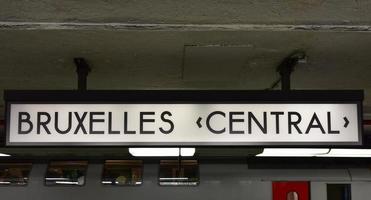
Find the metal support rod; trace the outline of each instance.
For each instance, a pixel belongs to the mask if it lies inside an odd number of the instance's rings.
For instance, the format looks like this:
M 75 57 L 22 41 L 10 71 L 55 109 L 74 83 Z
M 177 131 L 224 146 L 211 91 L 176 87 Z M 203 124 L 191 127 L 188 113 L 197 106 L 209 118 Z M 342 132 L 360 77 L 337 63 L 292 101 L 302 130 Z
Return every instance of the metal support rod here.
M 89 66 L 84 58 L 74 58 L 74 62 L 76 66 L 76 70 L 78 77 L 78 91 L 86 91 L 87 89 L 87 77 L 89 73 L 91 70 Z
M 289 66 L 285 66 L 281 69 L 280 73 L 281 79 L 281 90 L 284 91 L 290 91 L 291 87 L 291 68 L 290 70 Z
M 291 74 L 294 70 L 294 68 L 297 64 L 299 62 L 302 60 L 305 60 L 306 55 L 305 52 L 300 51 L 296 51 L 294 52 L 283 60 L 280 64 L 277 69 L 277 71 L 279 71 L 281 78 L 281 90 L 284 91 L 290 91 L 291 89 Z

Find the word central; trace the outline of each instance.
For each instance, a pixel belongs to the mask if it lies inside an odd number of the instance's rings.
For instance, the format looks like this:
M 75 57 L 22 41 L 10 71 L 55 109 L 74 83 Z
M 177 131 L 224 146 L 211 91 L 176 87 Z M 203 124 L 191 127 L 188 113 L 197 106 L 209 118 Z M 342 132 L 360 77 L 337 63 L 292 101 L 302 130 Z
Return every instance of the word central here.
M 244 133 L 252 134 L 253 132 L 259 132 L 265 134 L 269 131 L 273 131 L 277 134 L 281 133 L 282 126 L 286 126 L 288 134 L 296 133 L 301 134 L 307 134 L 314 130 L 319 130 L 323 134 L 339 134 L 340 130 L 334 130 L 332 126 L 331 112 L 327 112 L 325 116 L 319 117 L 316 112 L 310 113 L 309 122 L 303 122 L 303 115 L 298 112 L 281 112 L 277 111 L 269 112 L 262 112 L 259 118 L 252 112 L 228 112 L 216 111 L 209 114 L 206 119 L 206 126 L 209 131 L 215 134 L 220 134 L 228 132 L 231 134 L 246 134 Z M 202 128 L 201 122 L 202 118 L 200 117 L 197 121 L 198 128 Z M 219 123 L 211 123 L 215 120 L 217 120 L 223 124 L 228 124 L 220 127 Z M 344 116 L 345 123 L 344 127 L 348 127 L 349 121 Z M 271 123 L 268 127 L 268 120 L 271 119 Z M 247 128 L 242 128 L 241 129 L 241 124 L 248 124 L 242 126 Z M 306 118 L 308 117 L 308 113 L 306 113 Z M 219 125 L 219 128 L 214 127 Z M 304 128 L 299 128 L 304 126 Z

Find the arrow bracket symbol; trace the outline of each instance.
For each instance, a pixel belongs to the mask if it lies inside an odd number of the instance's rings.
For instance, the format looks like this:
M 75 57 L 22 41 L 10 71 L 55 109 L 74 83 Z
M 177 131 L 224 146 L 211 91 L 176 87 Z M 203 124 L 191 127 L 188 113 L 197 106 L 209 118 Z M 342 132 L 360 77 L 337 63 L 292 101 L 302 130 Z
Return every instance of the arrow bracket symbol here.
M 346 129 L 349 124 L 349 119 L 348 121 L 347 117 L 343 117 L 343 118 L 345 122 L 344 126 Z
M 202 128 L 202 126 L 201 122 L 202 118 L 200 117 L 199 117 L 196 122 L 198 127 L 201 128 Z

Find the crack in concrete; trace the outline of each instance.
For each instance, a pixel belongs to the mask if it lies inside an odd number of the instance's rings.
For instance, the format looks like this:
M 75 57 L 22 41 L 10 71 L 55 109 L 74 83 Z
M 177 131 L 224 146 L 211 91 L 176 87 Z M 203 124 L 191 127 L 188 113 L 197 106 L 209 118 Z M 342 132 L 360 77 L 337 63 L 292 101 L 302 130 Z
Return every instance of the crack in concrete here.
M 150 31 L 319 31 L 342 32 L 371 32 L 371 25 L 306 25 L 308 24 L 303 25 L 265 24 L 141 24 L 119 23 L 73 23 L 65 22 L 67 23 L 55 22 L 0 22 L 0 30 L 107 30 Z

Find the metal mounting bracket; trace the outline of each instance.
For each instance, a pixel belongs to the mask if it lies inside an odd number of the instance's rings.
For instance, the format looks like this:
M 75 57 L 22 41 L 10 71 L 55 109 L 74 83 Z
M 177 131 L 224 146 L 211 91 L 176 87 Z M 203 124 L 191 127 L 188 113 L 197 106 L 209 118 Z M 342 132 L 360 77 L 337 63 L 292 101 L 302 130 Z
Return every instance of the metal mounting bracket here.
M 87 90 L 87 77 L 89 73 L 91 70 L 90 66 L 88 64 L 84 58 L 78 57 L 80 58 L 74 58 L 74 62 L 76 66 L 76 70 L 78 77 L 78 91 L 80 91 L 82 92 Z
M 291 89 L 291 73 L 294 71 L 294 67 L 300 62 L 305 62 L 306 56 L 305 52 L 303 51 L 295 51 L 283 60 L 277 68 L 277 70 L 280 74 L 281 78 L 281 90 L 284 91 L 290 91 Z

